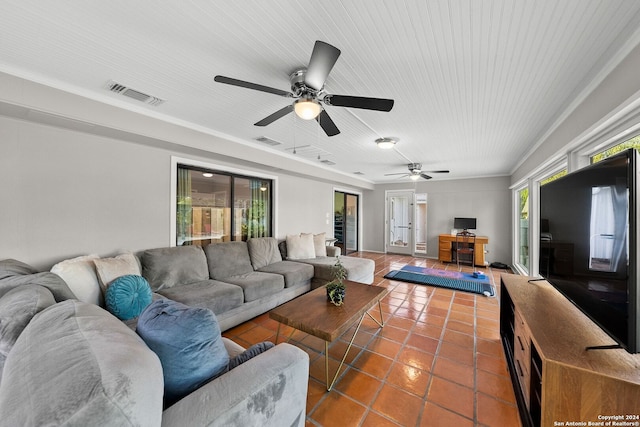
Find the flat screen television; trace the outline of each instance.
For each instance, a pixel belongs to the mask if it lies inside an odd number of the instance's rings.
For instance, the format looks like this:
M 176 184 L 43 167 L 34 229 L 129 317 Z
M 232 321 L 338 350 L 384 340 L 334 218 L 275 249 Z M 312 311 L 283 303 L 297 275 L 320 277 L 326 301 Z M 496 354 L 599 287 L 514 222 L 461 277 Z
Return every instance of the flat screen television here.
M 540 187 L 540 231 L 539 270 L 541 275 L 576 306 L 604 330 L 616 343 L 630 353 L 640 353 L 640 322 L 639 273 L 639 228 L 638 195 L 640 180 L 638 167 L 639 159 L 637 151 L 630 149 L 619 154 L 574 172 Z
M 454 220 L 454 228 L 459 230 L 463 230 L 476 229 L 476 218 L 469 218 L 455 217 Z

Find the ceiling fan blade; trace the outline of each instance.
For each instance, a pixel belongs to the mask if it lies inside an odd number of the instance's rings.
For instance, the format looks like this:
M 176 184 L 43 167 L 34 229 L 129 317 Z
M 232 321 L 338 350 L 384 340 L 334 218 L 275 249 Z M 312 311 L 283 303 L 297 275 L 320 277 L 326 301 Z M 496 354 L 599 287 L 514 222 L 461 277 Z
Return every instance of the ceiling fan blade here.
M 390 99 L 373 98 L 341 95 L 326 95 L 322 100 L 329 105 L 364 109 L 382 111 L 387 112 L 391 110 L 394 104 L 394 100 Z
M 447 173 L 451 172 L 448 170 L 434 170 L 432 171 L 424 171 L 422 172 L 431 173 Z
M 336 62 L 341 52 L 339 49 L 327 43 L 318 40 L 315 43 L 314 47 L 305 76 L 305 85 L 316 90 L 321 90 L 329 74 Z
M 424 173 L 421 173 L 420 175 L 422 178 L 427 180 L 432 179 L 432 177 Z
M 270 124 L 280 118 L 288 114 L 293 111 L 293 106 L 294 105 L 290 104 L 263 119 L 259 121 L 254 124 L 256 126 L 266 126 Z
M 257 84 L 236 79 L 219 75 L 214 76 L 214 81 L 221 83 L 242 87 L 255 90 L 274 94 L 286 97 L 293 97 L 293 94 L 290 92 Z
M 326 111 L 322 110 L 320 114 L 316 118 L 316 119 L 324 131 L 329 137 L 334 136 L 340 133 L 339 129 L 337 127 Z
M 403 175 L 410 175 L 405 172 L 401 172 L 403 173 L 394 173 L 384 174 L 384 176 Z

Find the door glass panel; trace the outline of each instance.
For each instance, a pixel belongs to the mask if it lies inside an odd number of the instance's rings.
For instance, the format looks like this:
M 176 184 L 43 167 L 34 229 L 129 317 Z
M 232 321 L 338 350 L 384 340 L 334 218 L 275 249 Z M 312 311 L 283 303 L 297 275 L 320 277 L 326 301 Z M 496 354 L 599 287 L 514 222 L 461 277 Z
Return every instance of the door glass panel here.
M 389 245 L 392 247 L 400 247 L 404 248 L 409 245 L 410 225 L 410 208 L 411 202 L 408 196 L 404 195 L 391 195 L 389 198 Z
M 345 243 L 346 253 L 354 252 L 358 250 L 357 243 L 357 222 L 358 200 L 358 196 L 350 194 L 346 194 L 345 225 L 346 232 L 345 239 Z
M 518 260 L 520 265 L 528 271 L 529 269 L 529 248 L 528 244 L 529 226 L 529 199 L 528 195 L 529 193 L 528 188 L 518 191 L 519 201 L 519 256 Z
M 415 217 L 415 244 L 414 253 L 426 254 L 427 250 L 427 238 L 426 240 L 427 232 L 427 194 L 422 193 L 415 195 L 416 204 Z

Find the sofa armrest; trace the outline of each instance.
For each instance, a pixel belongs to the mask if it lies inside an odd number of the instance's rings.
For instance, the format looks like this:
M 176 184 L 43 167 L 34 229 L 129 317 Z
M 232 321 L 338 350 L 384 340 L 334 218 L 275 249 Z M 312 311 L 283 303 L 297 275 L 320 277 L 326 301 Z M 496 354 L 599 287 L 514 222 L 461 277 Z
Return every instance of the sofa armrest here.
M 309 354 L 294 346 L 286 343 L 282 343 L 253 358 L 195 391 L 164 411 L 162 422 L 162 426 L 247 426 L 251 425 L 268 426 L 296 426 L 303 427 L 305 423 L 309 364 Z
M 327 246 L 326 248 L 328 257 L 333 257 L 340 256 L 341 254 L 341 248 L 336 246 Z

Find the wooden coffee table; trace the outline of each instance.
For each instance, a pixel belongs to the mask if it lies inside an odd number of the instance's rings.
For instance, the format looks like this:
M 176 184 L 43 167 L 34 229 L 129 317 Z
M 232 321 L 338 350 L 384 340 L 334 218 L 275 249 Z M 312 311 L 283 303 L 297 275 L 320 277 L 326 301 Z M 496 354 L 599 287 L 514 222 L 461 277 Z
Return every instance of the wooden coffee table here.
M 372 286 L 350 281 L 345 281 L 346 293 L 343 306 L 336 306 L 328 301 L 325 287 L 323 286 L 296 298 L 270 311 L 269 317 L 279 322 L 276 343 L 280 333 L 280 326 L 283 324 L 321 339 L 325 341 L 325 369 L 327 390 L 330 391 L 335 383 L 349 351 L 365 316 L 368 315 L 381 327 L 385 326 L 380 301 L 388 292 L 386 288 Z M 357 322 L 357 326 L 333 378 L 329 382 L 329 344 L 342 335 Z M 377 304 L 378 305 L 380 320 L 373 317 L 368 311 Z

